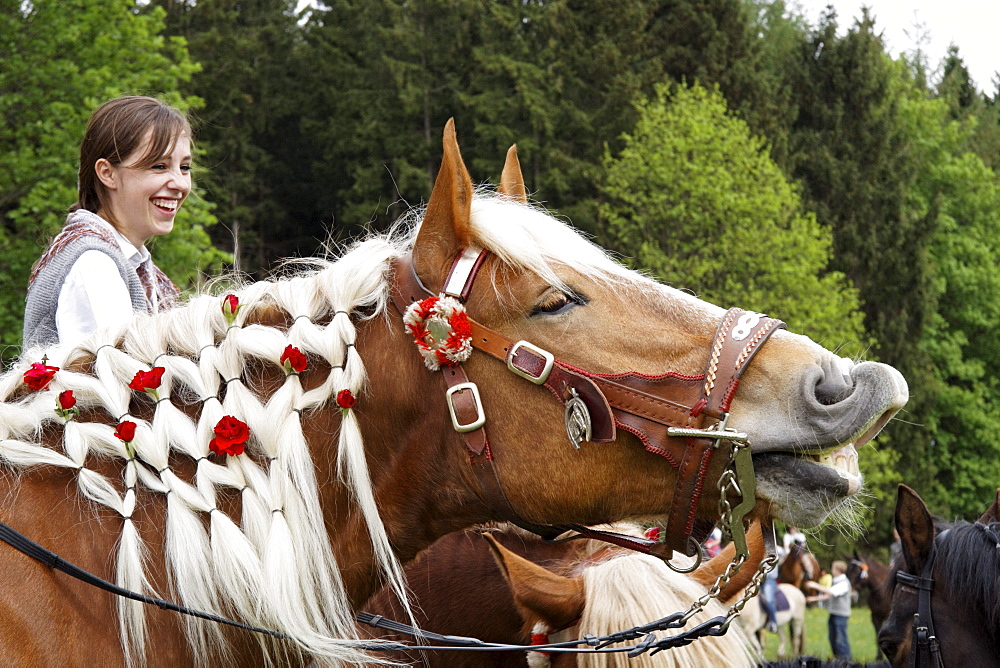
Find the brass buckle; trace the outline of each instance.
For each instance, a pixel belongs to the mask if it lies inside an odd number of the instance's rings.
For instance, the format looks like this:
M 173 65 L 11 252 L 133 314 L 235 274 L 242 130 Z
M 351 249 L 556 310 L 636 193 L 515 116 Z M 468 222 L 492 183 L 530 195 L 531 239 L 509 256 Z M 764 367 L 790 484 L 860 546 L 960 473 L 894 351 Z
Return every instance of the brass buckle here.
M 467 433 L 480 428 L 485 424 L 486 419 L 477 385 L 472 382 L 465 382 L 454 385 L 448 388 L 446 392 L 446 401 L 454 430 L 460 433 Z M 474 421 L 464 425 L 459 423 L 453 403 L 453 395 L 458 392 L 469 390 L 472 392 L 476 408 L 477 416 Z
M 554 362 L 554 356 L 550 353 L 524 340 L 520 340 L 512 346 L 507 356 L 507 366 L 509 370 L 517 375 L 530 381 L 535 384 L 541 385 L 545 383 L 551 372 Z M 545 360 L 545 365 L 541 373 L 537 377 L 517 368 L 513 365 L 513 361 L 521 347 L 527 349 L 541 357 Z

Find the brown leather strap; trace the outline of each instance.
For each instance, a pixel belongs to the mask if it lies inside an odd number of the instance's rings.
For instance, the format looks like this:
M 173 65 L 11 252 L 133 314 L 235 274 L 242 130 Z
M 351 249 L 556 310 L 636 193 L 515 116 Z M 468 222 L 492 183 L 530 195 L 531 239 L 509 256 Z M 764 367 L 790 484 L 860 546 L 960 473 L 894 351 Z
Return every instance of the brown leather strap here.
M 737 308 L 729 310 L 718 327 L 703 381 L 703 399 L 689 417 L 695 426 L 706 428 L 706 418 L 713 419 L 716 424 L 727 414 L 741 376 L 750 361 L 770 335 L 785 324 L 781 321 Z M 725 444 L 711 439 L 685 438 L 685 445 L 678 469 L 677 479 L 668 515 L 665 540 L 677 550 L 690 556 L 695 548 L 690 538 L 694 532 L 695 520 L 707 474 L 717 450 L 732 448 L 731 444 Z

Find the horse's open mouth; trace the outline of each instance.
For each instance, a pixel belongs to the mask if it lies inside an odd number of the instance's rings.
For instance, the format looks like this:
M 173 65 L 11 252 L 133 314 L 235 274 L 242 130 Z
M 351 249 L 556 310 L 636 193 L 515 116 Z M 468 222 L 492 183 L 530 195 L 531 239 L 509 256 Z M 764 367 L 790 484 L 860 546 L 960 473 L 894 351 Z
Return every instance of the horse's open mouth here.
M 757 454 L 753 456 L 759 496 L 770 501 L 773 514 L 782 521 L 806 528 L 821 524 L 829 514 L 845 500 L 861 490 L 863 481 L 858 464 L 858 454 L 853 442 L 818 453 L 792 453 L 772 452 Z

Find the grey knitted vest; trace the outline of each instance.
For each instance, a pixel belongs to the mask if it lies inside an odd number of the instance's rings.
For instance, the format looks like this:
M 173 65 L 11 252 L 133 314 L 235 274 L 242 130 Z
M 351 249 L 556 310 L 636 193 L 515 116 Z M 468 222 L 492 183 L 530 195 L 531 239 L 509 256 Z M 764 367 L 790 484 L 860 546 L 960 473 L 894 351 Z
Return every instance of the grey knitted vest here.
M 53 345 L 59 342 L 56 324 L 56 313 L 60 291 L 72 266 L 83 253 L 89 250 L 95 250 L 105 253 L 114 261 L 129 291 L 134 312 L 148 313 L 149 309 L 144 288 L 135 270 L 124 256 L 119 248 L 111 245 L 94 236 L 87 235 L 71 240 L 41 268 L 28 290 L 23 329 L 23 351 L 39 346 Z M 71 219 L 80 214 L 94 215 L 89 212 L 77 211 L 70 215 Z

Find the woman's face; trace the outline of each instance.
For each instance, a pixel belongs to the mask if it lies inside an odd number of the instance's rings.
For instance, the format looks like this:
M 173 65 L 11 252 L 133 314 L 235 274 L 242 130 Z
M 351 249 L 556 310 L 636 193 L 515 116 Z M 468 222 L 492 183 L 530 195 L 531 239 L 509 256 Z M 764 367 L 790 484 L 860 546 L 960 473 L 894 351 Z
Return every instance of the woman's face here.
M 98 160 L 95 167 L 99 178 L 106 188 L 107 198 L 99 214 L 114 224 L 116 228 L 138 248 L 153 236 L 168 234 L 172 230 L 176 214 L 191 190 L 191 155 L 190 136 L 180 135 L 167 155 L 162 156 L 149 167 L 132 167 L 146 152 L 149 142 L 149 138 L 119 165 L 115 166 L 105 159 Z

